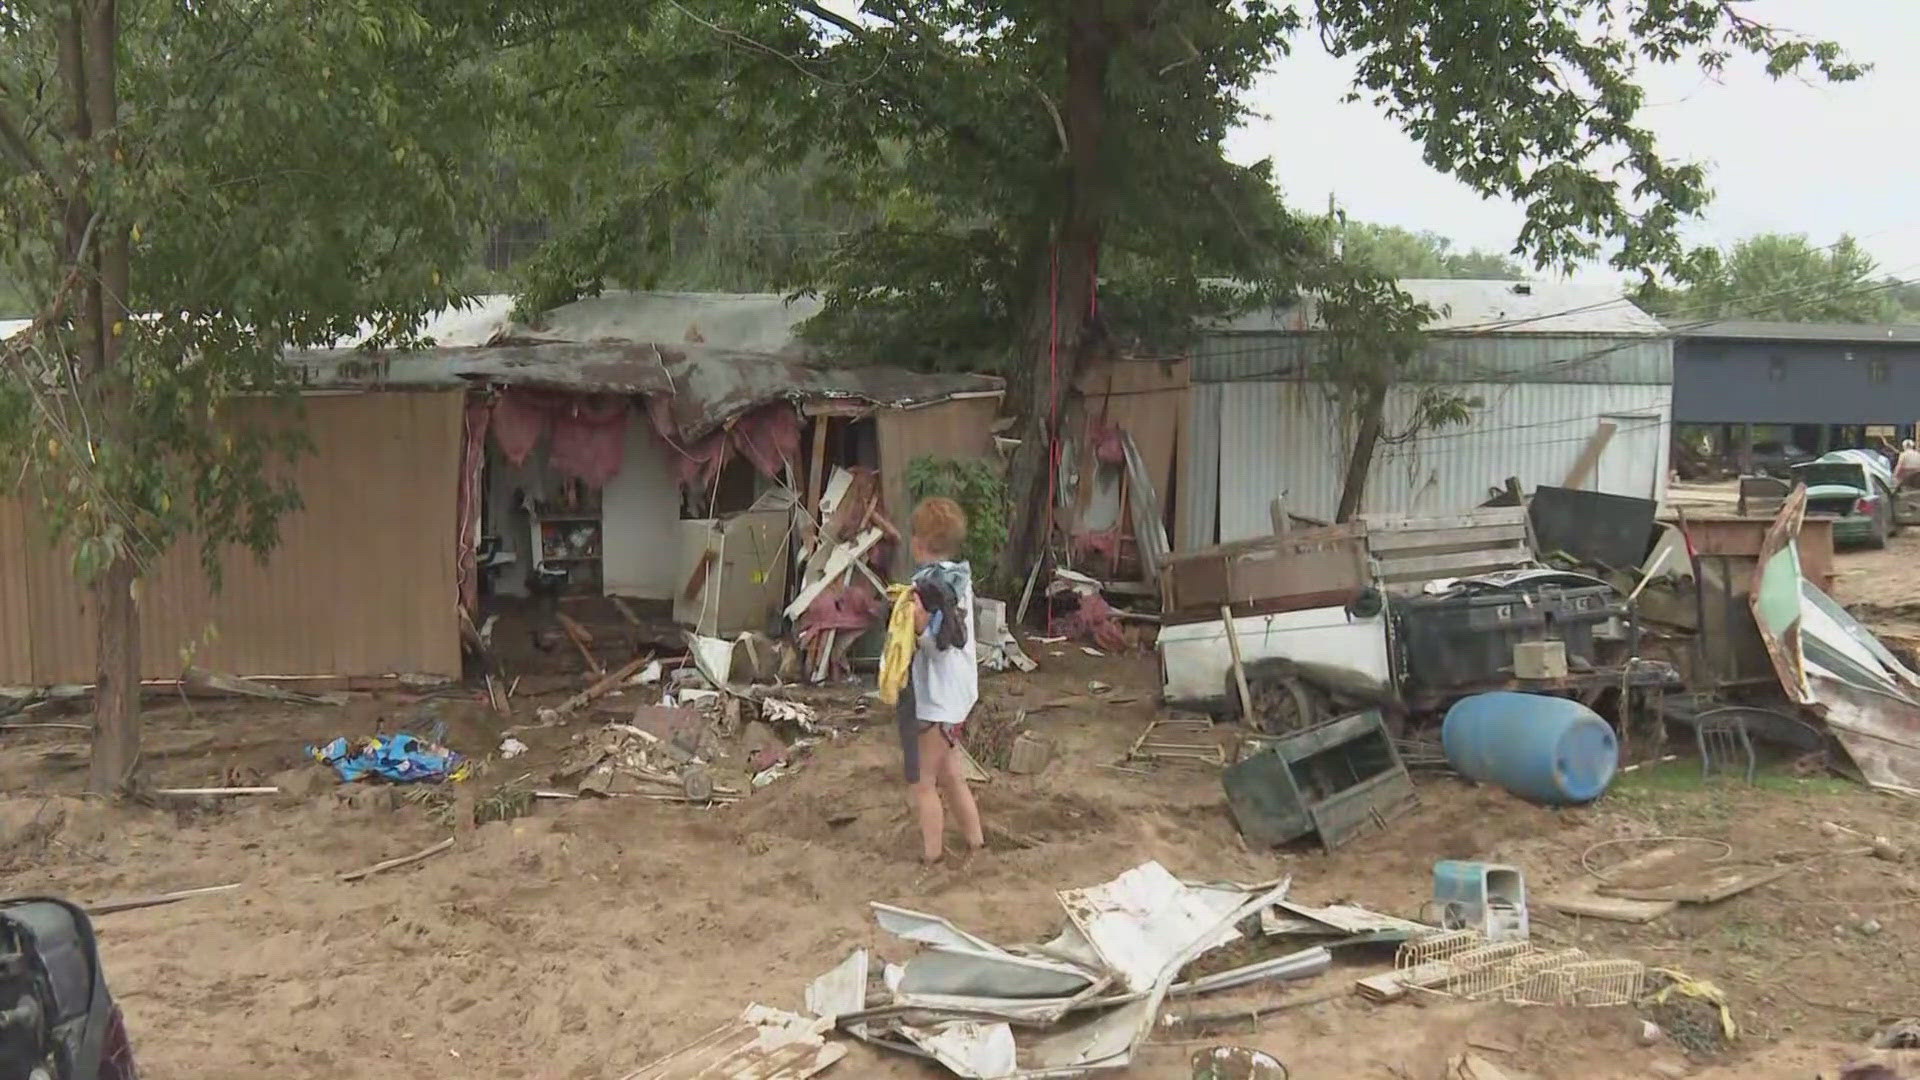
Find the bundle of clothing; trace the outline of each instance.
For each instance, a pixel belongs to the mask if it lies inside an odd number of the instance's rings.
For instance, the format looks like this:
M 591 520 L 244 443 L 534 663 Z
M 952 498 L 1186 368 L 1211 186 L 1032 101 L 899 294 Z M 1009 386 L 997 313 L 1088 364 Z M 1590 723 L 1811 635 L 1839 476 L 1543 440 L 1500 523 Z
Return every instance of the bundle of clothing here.
M 970 583 L 970 566 L 965 563 L 933 563 L 918 569 L 908 584 L 891 586 L 888 591 L 893 605 L 882 655 L 878 686 L 880 700 L 885 704 L 895 704 L 910 675 L 912 661 L 919 636 L 915 631 L 914 598 L 930 613 L 927 631 L 938 649 L 970 647 L 966 618 L 959 608 Z

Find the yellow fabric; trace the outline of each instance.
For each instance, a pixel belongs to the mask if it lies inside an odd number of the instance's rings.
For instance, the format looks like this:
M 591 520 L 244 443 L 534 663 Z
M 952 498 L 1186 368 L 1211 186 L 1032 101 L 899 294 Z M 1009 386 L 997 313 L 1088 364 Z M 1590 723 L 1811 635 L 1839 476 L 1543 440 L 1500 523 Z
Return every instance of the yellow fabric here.
M 882 654 L 878 679 L 878 695 L 882 704 L 895 705 L 907 681 L 916 643 L 915 608 L 910 587 L 901 583 L 888 587 L 893 604 Z
M 1727 1004 L 1724 992 L 1711 982 L 1695 979 L 1677 970 L 1661 968 L 1653 968 L 1652 972 L 1667 978 L 1670 982 L 1650 998 L 1651 1002 L 1657 1004 L 1665 1004 L 1673 994 L 1677 994 L 1706 1002 L 1716 1007 L 1725 1036 L 1730 1041 L 1738 1037 L 1738 1028 Z

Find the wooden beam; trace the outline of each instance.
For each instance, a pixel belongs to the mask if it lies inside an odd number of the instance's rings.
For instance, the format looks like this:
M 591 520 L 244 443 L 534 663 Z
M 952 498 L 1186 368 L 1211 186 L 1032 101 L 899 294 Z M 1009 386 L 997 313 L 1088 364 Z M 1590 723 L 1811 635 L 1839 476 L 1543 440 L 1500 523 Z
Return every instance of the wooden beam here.
M 831 420 L 830 416 L 822 415 L 815 418 L 814 425 L 810 467 L 806 492 L 806 503 L 807 517 L 810 522 L 818 522 L 820 498 L 823 492 L 825 477 L 825 460 L 828 431 Z
M 1589 476 L 1598 465 L 1601 455 L 1616 431 L 1616 425 L 1610 421 L 1601 420 L 1572 468 L 1568 472 L 1562 487 L 1577 490 L 1583 487 Z

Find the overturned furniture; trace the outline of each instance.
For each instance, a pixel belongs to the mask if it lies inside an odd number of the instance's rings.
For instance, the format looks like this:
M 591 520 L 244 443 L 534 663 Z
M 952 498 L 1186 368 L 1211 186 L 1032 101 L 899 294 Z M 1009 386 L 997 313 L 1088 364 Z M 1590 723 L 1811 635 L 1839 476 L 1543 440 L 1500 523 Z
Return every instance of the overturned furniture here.
M 1411 780 L 1378 710 L 1365 711 L 1280 738 L 1258 740 L 1259 749 L 1224 771 L 1223 780 L 1231 812 L 1241 832 L 1250 842 L 1272 847 L 1314 833 L 1329 852 L 1372 824 L 1383 826 L 1418 802 Z

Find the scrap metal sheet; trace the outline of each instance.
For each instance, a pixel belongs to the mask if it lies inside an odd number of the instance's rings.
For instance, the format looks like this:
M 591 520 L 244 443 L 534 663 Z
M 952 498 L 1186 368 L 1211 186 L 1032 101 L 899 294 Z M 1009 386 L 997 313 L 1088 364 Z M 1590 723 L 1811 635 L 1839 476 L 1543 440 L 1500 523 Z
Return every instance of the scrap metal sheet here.
M 1219 921 L 1219 916 L 1204 895 L 1180 882 L 1158 862 L 1149 862 L 1128 871 L 1106 884 L 1083 889 L 1061 891 L 1057 894 L 1068 915 L 1109 968 L 1119 975 L 1127 990 L 1147 990 L 1169 962 Z M 1239 934 L 1229 926 L 1207 943 L 1210 948 L 1238 940 Z
M 1805 502 L 1805 488 L 1797 488 L 1784 505 L 1762 544 L 1750 606 L 1786 696 L 1817 711 L 1869 786 L 1920 794 L 1920 701 L 1914 697 L 1920 678 L 1899 662 L 1875 637 L 1801 574 L 1796 542 Z
M 842 1043 L 824 1041 L 831 1022 L 797 1015 L 755 1004 L 748 1006 L 739 1019 L 712 1030 L 698 1040 L 625 1077 L 625 1080 L 806 1080 L 840 1060 L 847 1052 Z

